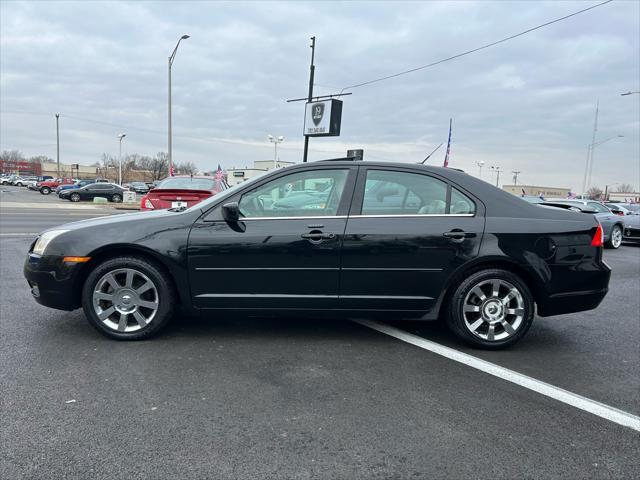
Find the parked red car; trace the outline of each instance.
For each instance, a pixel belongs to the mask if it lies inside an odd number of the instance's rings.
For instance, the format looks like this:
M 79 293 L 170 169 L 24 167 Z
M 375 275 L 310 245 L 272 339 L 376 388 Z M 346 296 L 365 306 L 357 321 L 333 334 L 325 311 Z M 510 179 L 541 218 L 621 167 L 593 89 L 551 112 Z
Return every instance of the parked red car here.
M 38 190 L 39 190 L 41 194 L 46 195 L 50 194 L 52 190 L 55 190 L 58 186 L 62 185 L 73 184 L 75 183 L 74 179 L 70 178 L 57 178 L 55 179 L 49 180 L 37 183 L 36 186 Z
M 223 182 L 215 177 L 209 176 L 173 176 L 165 179 L 158 184 L 158 186 L 142 197 L 140 206 L 142 210 L 166 209 L 171 208 L 190 207 L 208 198 L 225 189 Z

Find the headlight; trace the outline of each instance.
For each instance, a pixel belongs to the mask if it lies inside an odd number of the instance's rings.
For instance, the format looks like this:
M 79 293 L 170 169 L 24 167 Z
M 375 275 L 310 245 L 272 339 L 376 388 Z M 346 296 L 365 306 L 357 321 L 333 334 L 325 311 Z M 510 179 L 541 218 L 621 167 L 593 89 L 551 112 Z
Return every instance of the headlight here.
M 53 230 L 43 233 L 38 239 L 34 247 L 33 252 L 40 255 L 43 255 L 46 248 L 50 242 L 52 240 L 58 236 L 68 231 L 69 230 Z

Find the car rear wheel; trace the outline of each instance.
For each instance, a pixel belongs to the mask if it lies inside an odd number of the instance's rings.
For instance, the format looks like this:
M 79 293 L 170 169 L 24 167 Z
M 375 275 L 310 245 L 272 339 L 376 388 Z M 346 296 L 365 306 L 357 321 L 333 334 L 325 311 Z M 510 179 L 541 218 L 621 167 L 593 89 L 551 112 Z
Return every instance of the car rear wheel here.
M 123 200 L 122 199 L 121 195 L 117 194 L 113 194 L 111 198 L 111 201 L 115 203 L 119 203 Z
M 607 243 L 607 247 L 615 249 L 619 248 L 621 246 L 623 238 L 622 228 L 618 225 L 614 225 L 611 232 L 609 240 Z
M 175 301 L 175 294 L 168 277 L 157 265 L 142 258 L 134 257 L 120 257 L 104 261 L 90 272 L 84 285 L 82 295 L 82 306 L 88 320 L 97 330 L 108 337 L 120 340 L 137 340 L 147 338 L 157 333 L 169 323 L 172 317 Z
M 73 202 L 79 202 L 81 199 L 80 194 L 76 193 L 72 193 L 70 196 L 70 200 Z
M 450 328 L 459 338 L 476 347 L 487 349 L 499 349 L 513 345 L 523 337 L 531 325 L 534 314 L 534 300 L 527 285 L 515 274 L 507 270 L 495 269 L 488 269 L 475 272 L 461 281 L 451 298 L 447 321 Z
M 49 195 L 51 193 L 51 189 L 48 187 L 42 187 L 40 191 L 41 194 L 45 195 Z

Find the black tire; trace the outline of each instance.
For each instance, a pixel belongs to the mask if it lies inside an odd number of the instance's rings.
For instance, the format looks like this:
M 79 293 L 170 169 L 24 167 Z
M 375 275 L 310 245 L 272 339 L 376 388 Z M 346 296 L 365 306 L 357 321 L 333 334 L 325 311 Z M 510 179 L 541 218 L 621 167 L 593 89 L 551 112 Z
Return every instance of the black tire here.
M 517 275 L 510 271 L 494 268 L 476 271 L 464 277 L 450 298 L 446 315 L 446 320 L 449 327 L 454 334 L 467 343 L 478 348 L 494 350 L 508 347 L 516 343 L 526 334 L 532 323 L 535 311 L 534 299 L 526 283 Z M 510 296 L 508 284 L 516 289 L 519 295 L 509 300 L 506 307 L 500 300 L 500 296 L 491 297 L 494 282 L 501 285 L 499 289 L 499 295 L 504 293 L 506 298 Z M 487 293 L 486 300 L 482 301 L 481 297 L 472 292 L 478 285 L 482 291 Z M 502 311 L 504 319 L 514 331 L 510 333 L 498 319 Z M 475 312 L 464 312 L 465 304 L 470 308 L 477 307 L 466 302 L 475 302 L 479 310 Z M 490 340 L 489 328 L 493 322 L 492 332 L 494 336 L 508 335 L 508 337 Z M 491 321 L 485 320 L 492 312 L 499 316 Z M 521 312 L 521 315 L 505 313 L 510 311 Z M 509 307 L 509 310 L 501 310 L 500 305 L 504 308 Z M 473 332 L 472 329 L 478 322 L 479 324 Z M 513 329 L 514 324 L 518 327 Z
M 89 323 L 101 333 L 110 338 L 120 340 L 140 340 L 148 338 L 160 332 L 171 321 L 176 301 L 176 295 L 169 277 L 157 264 L 144 258 L 133 256 L 126 256 L 106 260 L 96 266 L 88 275 L 82 291 L 82 306 Z M 120 312 L 114 310 L 112 314 L 106 318 L 106 322 L 100 319 L 94 308 L 93 295 L 97 285 L 105 275 L 123 269 L 130 269 L 139 273 L 152 283 L 156 290 L 155 294 L 158 306 L 152 319 L 144 326 L 138 326 L 132 317 L 129 321 L 133 328 L 139 328 L 138 330 L 129 332 L 121 332 L 109 326 L 107 322 L 114 323 L 109 317 L 119 318 Z M 117 283 L 123 281 L 121 276 Z M 120 275 L 116 273 L 116 278 Z
M 72 202 L 79 202 L 81 199 L 80 195 L 77 193 L 73 193 L 69 196 L 69 200 Z
M 111 198 L 111 201 L 115 203 L 120 203 L 122 200 L 122 196 L 118 194 L 113 194 Z
M 50 188 L 45 186 L 40 189 L 40 193 L 44 195 L 49 195 L 51 193 L 51 189 Z
M 622 238 L 623 233 L 621 225 L 614 225 L 609 236 L 609 240 L 606 243 L 605 247 L 612 249 L 618 249 L 622 244 Z

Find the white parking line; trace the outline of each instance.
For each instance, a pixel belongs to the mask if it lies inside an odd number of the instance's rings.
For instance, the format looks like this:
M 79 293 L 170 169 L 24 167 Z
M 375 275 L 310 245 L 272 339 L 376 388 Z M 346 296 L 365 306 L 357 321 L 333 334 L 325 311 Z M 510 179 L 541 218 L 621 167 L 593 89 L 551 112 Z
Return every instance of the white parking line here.
M 39 234 L 37 233 L 19 232 L 17 233 L 0 233 L 0 237 L 9 236 L 36 236 Z
M 400 340 L 476 369 L 531 390 L 623 426 L 640 432 L 640 417 L 549 384 L 500 366 L 401 330 L 378 322 L 367 320 L 353 320 L 357 323 Z

